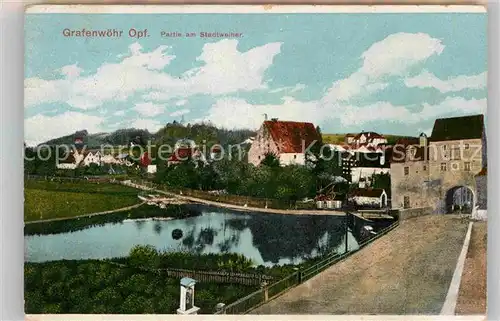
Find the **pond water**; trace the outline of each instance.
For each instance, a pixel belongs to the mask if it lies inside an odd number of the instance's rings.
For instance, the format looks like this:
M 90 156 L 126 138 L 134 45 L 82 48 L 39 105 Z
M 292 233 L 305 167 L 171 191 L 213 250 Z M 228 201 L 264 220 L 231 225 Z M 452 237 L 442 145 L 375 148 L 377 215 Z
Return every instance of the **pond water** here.
M 297 264 L 309 258 L 331 251 L 345 252 L 345 218 L 340 216 L 325 216 L 313 215 L 309 216 L 250 213 L 240 213 L 203 206 L 199 206 L 202 215 L 184 219 L 166 220 L 127 220 L 120 223 L 109 223 L 102 226 L 96 226 L 74 232 L 46 235 L 35 235 L 25 236 L 25 260 L 31 262 L 40 262 L 67 259 L 98 259 L 127 256 L 133 245 L 154 245 L 158 250 L 173 251 L 188 251 L 192 253 L 237 253 L 253 260 L 254 264 L 269 266 L 285 264 Z M 347 237 L 349 250 L 358 249 L 358 241 L 349 231 Z

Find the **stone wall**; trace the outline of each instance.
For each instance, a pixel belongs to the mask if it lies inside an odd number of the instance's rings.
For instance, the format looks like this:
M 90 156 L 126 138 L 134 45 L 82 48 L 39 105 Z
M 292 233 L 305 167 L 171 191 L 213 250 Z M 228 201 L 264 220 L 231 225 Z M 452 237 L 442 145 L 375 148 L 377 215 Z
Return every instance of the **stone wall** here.
M 392 209 L 403 209 L 405 196 L 409 197 L 409 208 L 431 207 L 435 213 L 446 213 L 446 197 L 448 192 L 455 187 L 464 186 L 469 188 L 474 196 L 474 204 L 482 201 L 477 199 L 478 195 L 475 176 L 482 170 L 484 154 L 483 145 L 486 141 L 479 139 L 472 139 L 460 141 L 451 141 L 429 142 L 429 161 L 407 161 L 403 163 L 391 163 L 391 179 Z M 404 167 L 408 167 L 409 173 L 405 175 Z
M 263 125 L 262 125 L 257 134 L 249 150 L 248 155 L 248 162 L 258 166 L 264 158 L 267 153 L 272 153 L 278 156 L 278 149 L 270 134 Z
M 402 209 L 401 209 L 397 211 L 396 215 L 398 215 L 400 221 L 406 220 L 411 218 L 423 216 L 433 214 L 433 209 L 430 207 L 424 207 L 420 208 Z
M 425 182 L 428 178 L 428 167 L 425 161 L 412 161 L 414 162 L 398 163 L 392 163 L 390 171 L 391 177 L 391 205 L 393 209 L 403 209 L 404 205 L 404 198 L 405 196 L 409 197 L 410 203 L 410 208 L 418 208 L 427 206 L 426 184 Z M 405 175 L 405 167 L 408 167 L 408 175 Z

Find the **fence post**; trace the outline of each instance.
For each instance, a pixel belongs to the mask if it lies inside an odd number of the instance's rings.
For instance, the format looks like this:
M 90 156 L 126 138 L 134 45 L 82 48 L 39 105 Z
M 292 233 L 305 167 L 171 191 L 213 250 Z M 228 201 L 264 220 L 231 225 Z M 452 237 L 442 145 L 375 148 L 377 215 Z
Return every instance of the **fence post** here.
M 264 302 L 267 302 L 269 298 L 268 295 L 268 283 L 265 281 L 261 283 L 261 287 L 264 291 Z

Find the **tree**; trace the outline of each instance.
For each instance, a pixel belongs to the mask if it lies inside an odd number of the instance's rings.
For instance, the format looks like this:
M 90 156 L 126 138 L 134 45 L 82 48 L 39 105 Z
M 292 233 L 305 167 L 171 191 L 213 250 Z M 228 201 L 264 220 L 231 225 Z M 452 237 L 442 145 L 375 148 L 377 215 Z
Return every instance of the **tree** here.
M 157 268 L 160 264 L 160 257 L 158 251 L 151 245 L 135 245 L 131 250 L 129 256 L 130 263 L 132 266 L 141 267 Z
M 266 166 L 273 168 L 276 168 L 280 166 L 280 162 L 278 156 L 273 153 L 266 153 L 263 159 L 260 164 Z
M 391 197 L 391 181 L 390 174 L 388 173 L 379 173 L 381 174 L 376 174 L 372 175 L 371 180 L 372 178 L 372 187 L 374 188 L 385 189 L 386 193 L 387 193 L 388 197 Z

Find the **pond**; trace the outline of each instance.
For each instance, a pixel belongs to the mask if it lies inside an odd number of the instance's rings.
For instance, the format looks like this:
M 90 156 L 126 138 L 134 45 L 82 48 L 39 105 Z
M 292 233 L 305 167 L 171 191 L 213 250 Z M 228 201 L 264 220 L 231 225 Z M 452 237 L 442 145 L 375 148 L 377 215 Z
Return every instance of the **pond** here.
M 345 251 L 345 218 L 341 216 L 301 215 L 287 215 L 235 212 L 199 205 L 198 209 L 202 215 L 183 219 L 163 220 L 126 220 L 120 223 L 109 223 L 74 232 L 45 235 L 25 235 L 25 260 L 31 262 L 40 262 L 65 259 L 69 260 L 80 259 L 100 259 L 127 256 L 133 245 L 154 245 L 158 250 L 173 251 L 188 251 L 192 253 L 234 253 L 241 254 L 253 261 L 255 265 L 269 266 L 287 264 L 297 264 L 324 253 L 334 251 L 341 253 Z M 357 249 L 358 243 L 352 232 L 347 232 L 348 250 Z

